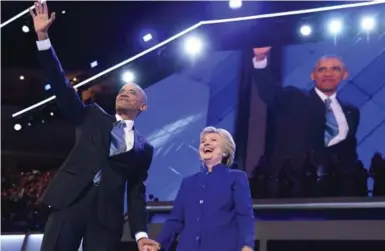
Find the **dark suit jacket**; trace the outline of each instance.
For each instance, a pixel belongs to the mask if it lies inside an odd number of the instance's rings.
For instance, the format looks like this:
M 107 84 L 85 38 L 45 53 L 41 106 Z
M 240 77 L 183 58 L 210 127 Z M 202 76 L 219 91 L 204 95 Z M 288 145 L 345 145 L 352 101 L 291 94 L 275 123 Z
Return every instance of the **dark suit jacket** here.
M 340 159 L 340 163 L 339 167 L 346 170 L 354 166 L 357 158 L 356 149 L 357 144 L 355 136 L 359 122 L 359 111 L 358 109 L 339 100 L 341 106 L 346 118 L 349 127 L 349 131 L 346 139 L 334 146 L 330 147 L 325 147 L 324 142 L 325 120 L 325 105 L 314 89 L 310 91 L 301 90 L 294 87 L 283 88 L 281 84 L 274 80 L 273 74 L 268 67 L 264 69 L 254 69 L 254 81 L 257 86 L 260 97 L 274 114 L 275 124 L 274 134 L 275 138 L 274 149 L 271 155 L 271 162 L 270 175 L 277 179 L 282 167 L 285 163 L 290 162 L 290 165 L 299 168 L 303 167 L 308 154 L 312 154 L 315 158 L 318 164 L 325 164 L 331 152 Z
M 95 174 L 103 168 L 103 172 L 98 191 L 98 212 L 101 223 L 112 229 L 121 230 L 124 222 L 123 215 L 124 192 L 126 180 L 128 182 L 127 199 L 131 232 L 133 234 L 147 229 L 147 215 L 145 207 L 145 187 L 143 183 L 147 177 L 147 172 L 152 161 L 153 147 L 135 131 L 134 147 L 132 151 L 109 157 L 110 133 L 116 118 L 108 114 L 96 104 L 84 105 L 66 77 L 53 48 L 45 51 L 39 51 L 39 57 L 45 73 L 50 82 L 60 110 L 76 127 L 76 143 L 68 157 L 51 182 L 42 199 L 44 203 L 49 205 L 55 210 L 61 210 L 71 205 L 92 182 Z
M 254 219 L 251 196 L 246 173 L 240 170 L 233 170 L 221 164 L 214 167 L 212 172 L 208 173 L 206 169 L 183 180 L 170 215 L 157 239 L 163 248 L 163 250 L 168 250 L 175 237 L 180 234 L 177 251 L 210 251 L 215 250 L 228 251 L 241 250 L 242 247 L 247 246 L 254 247 Z

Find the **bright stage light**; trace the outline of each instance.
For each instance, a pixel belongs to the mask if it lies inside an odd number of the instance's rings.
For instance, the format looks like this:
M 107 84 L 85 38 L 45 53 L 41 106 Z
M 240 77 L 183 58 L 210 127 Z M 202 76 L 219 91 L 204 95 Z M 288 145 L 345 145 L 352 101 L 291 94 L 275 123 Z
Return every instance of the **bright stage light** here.
M 24 25 L 23 27 L 22 25 L 22 30 L 24 33 L 28 33 L 30 30 L 28 26 Z
M 184 49 L 185 47 L 186 52 L 191 55 L 194 56 L 200 53 L 202 49 L 202 43 L 200 39 L 196 37 L 192 36 L 186 39 Z
M 385 0 L 381 0 L 373 2 L 364 2 L 347 4 L 341 5 L 316 8 L 303 10 L 299 10 L 275 13 L 266 14 L 251 16 L 232 18 L 202 21 L 157 44 L 152 47 L 145 50 L 140 53 L 129 58 L 99 73 L 81 82 L 74 86 L 74 88 L 78 88 L 89 83 L 94 80 L 100 77 L 117 69 L 122 66 L 131 62 L 153 51 L 158 49 L 195 29 L 203 25 L 216 24 L 230 22 L 244 21 L 249 20 L 258 19 L 279 17 L 284 16 L 288 16 L 312 13 L 351 8 L 383 4 Z M 57 97 L 52 96 L 48 98 L 37 103 L 33 105 L 23 109 L 13 114 L 12 113 L 12 117 L 16 117 L 27 112 L 32 110 L 53 100 Z M 28 8 L 14 17 L 1 24 L 0 29 L 18 18 L 30 12 Z M 34 9 L 34 6 L 30 7 Z
M 236 9 L 242 7 L 242 0 L 229 0 L 229 7 L 233 9 Z
M 149 33 L 143 36 L 143 41 L 146 42 L 150 41 L 152 39 L 152 35 Z
M 134 81 L 135 77 L 133 73 L 129 71 L 125 72 L 122 75 L 122 79 L 125 83 L 129 83 Z
M 362 19 L 361 24 L 361 28 L 365 31 L 370 31 L 374 29 L 376 24 L 374 18 L 370 17 L 366 17 Z
M 94 61 L 90 63 L 90 67 L 93 68 L 94 68 L 98 66 L 98 62 L 96 61 Z
M 303 25 L 302 27 L 301 25 L 300 32 L 303 36 L 309 36 L 311 34 L 312 30 L 310 26 L 308 25 Z
M 340 33 L 342 29 L 342 22 L 339 20 L 334 20 L 330 21 L 328 25 L 328 29 L 331 34 L 336 35 Z
M 26 78 L 22 75 L 20 75 L 19 78 L 20 80 L 24 80 Z
M 20 131 L 22 128 L 23 127 L 19 124 L 15 124 L 14 127 L 15 132 L 16 131 Z

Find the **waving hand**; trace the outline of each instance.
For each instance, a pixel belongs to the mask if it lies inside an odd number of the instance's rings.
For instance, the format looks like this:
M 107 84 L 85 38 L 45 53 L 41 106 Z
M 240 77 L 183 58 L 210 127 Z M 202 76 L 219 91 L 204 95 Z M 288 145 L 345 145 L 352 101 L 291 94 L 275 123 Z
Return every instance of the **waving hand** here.
M 35 31 L 37 34 L 42 33 L 47 33 L 49 28 L 55 19 L 55 13 L 52 13 L 50 17 L 49 16 L 48 6 L 45 0 L 42 4 L 38 1 L 36 1 L 34 5 L 35 5 L 35 10 L 30 9 L 30 13 L 33 19 L 34 27 Z

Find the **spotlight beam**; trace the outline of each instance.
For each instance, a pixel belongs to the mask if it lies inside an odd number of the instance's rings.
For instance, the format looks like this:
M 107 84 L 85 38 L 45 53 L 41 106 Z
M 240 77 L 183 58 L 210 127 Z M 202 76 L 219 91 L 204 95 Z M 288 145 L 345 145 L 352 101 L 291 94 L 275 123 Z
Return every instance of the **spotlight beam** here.
M 126 60 L 107 69 L 85 80 L 73 86 L 74 88 L 78 88 L 114 70 L 119 68 L 124 65 L 129 63 L 161 47 L 176 39 L 193 30 L 200 26 L 201 26 L 201 22 L 200 22 L 196 24 L 171 37 L 156 45 L 130 58 L 126 59 Z M 16 117 L 22 114 L 38 107 L 55 99 L 56 97 L 57 96 L 52 96 L 50 97 L 22 110 L 13 114 L 12 117 Z
M 2 23 L 1 22 L 0 28 L 2 28 L 7 25 L 19 18 L 23 16 L 28 13 L 29 13 L 29 9 L 34 9 L 35 7 L 34 5 L 29 8 L 21 12 L 13 17 Z
M 267 18 L 272 18 L 285 16 L 289 16 L 303 14 L 322 12 L 326 11 L 335 10 L 346 9 L 351 8 L 368 6 L 385 3 L 385 0 L 377 0 L 379 1 L 357 3 L 334 6 L 322 7 L 310 9 L 302 10 L 297 10 L 284 12 L 264 14 L 251 16 L 231 18 L 224 19 L 212 20 L 202 21 L 202 25 L 215 24 L 230 22 L 235 22 Z
M 33 4 L 31 7 L 21 12 L 13 17 L 2 23 L 1 22 L 0 28 L 2 28 L 7 25 L 24 15 L 29 13 L 29 10 L 32 9 L 32 10 L 36 8 L 35 7 Z M 42 3 L 46 0 L 42 0 L 40 2 Z
M 108 73 L 116 69 L 141 57 L 157 49 L 182 36 L 191 31 L 203 25 L 216 24 L 230 22 L 234 22 L 266 18 L 271 18 L 285 16 L 305 14 L 312 13 L 343 9 L 359 7 L 375 5 L 384 3 L 385 0 L 379 0 L 377 1 L 356 3 L 334 6 L 316 8 L 304 10 L 299 10 L 283 12 L 266 14 L 243 17 L 202 21 L 184 30 L 156 45 L 134 56 L 91 77 L 81 82 L 74 86 L 74 88 L 78 88 Z M 16 117 L 22 114 L 38 107 L 55 99 L 55 95 L 50 97 L 35 104 L 19 111 L 13 114 L 12 117 Z M 2 24 L 1 27 L 6 26 Z

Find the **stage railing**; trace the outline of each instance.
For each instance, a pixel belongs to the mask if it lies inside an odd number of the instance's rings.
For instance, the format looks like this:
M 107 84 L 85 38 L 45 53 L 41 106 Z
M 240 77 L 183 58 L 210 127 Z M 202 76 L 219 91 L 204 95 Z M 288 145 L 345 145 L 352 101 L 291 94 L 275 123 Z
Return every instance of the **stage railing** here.
M 259 199 L 253 201 L 253 206 L 254 210 L 280 209 L 283 210 L 294 209 L 301 210 L 310 209 L 308 210 L 321 209 L 347 209 L 354 208 L 358 209 L 373 208 L 385 208 L 385 197 L 372 198 L 366 197 L 360 198 L 336 198 L 304 199 Z M 167 212 L 171 211 L 172 207 L 172 202 L 148 202 L 147 208 L 149 212 Z
M 300 240 L 307 241 L 381 241 L 385 241 L 385 197 L 379 198 L 332 198 L 310 199 L 277 199 L 273 200 L 269 199 L 253 200 L 253 207 L 257 217 L 259 212 L 272 210 L 276 212 L 295 211 L 304 211 L 353 210 L 357 210 L 384 209 L 383 217 L 379 220 L 321 220 L 317 219 L 311 220 L 256 220 L 255 225 L 256 238 L 258 245 L 256 250 L 263 251 L 269 250 L 268 243 L 272 241 Z M 151 214 L 171 212 L 172 207 L 172 203 L 168 202 L 149 202 L 147 208 Z M 161 230 L 162 224 L 150 224 L 149 229 L 150 236 L 157 236 Z M 131 240 L 128 225 L 126 225 L 123 241 L 127 241 Z
M 258 216 L 258 211 L 275 210 L 281 211 L 306 210 L 312 211 L 319 210 L 326 210 L 330 209 L 335 210 L 360 209 L 364 210 L 377 209 L 384 210 L 383 217 L 379 220 L 282 220 L 256 220 L 255 225 L 256 238 L 258 245 L 256 250 L 265 251 L 269 250 L 269 242 L 273 241 L 300 240 L 331 241 L 335 240 L 356 241 L 385 241 L 385 198 L 329 198 L 331 199 L 273 200 L 255 200 L 253 206 Z M 41 233 L 29 233 L 27 234 L 9 234 L 1 236 L 1 250 L 12 251 L 36 251 L 40 250 L 42 235 Z M 147 207 L 151 215 L 160 214 L 167 214 L 172 208 L 172 203 L 168 202 L 149 202 Z M 149 223 L 149 237 L 156 238 L 162 227 L 162 223 Z M 130 234 L 128 223 L 127 221 L 124 226 L 124 232 L 122 238 L 122 242 L 134 242 Z

